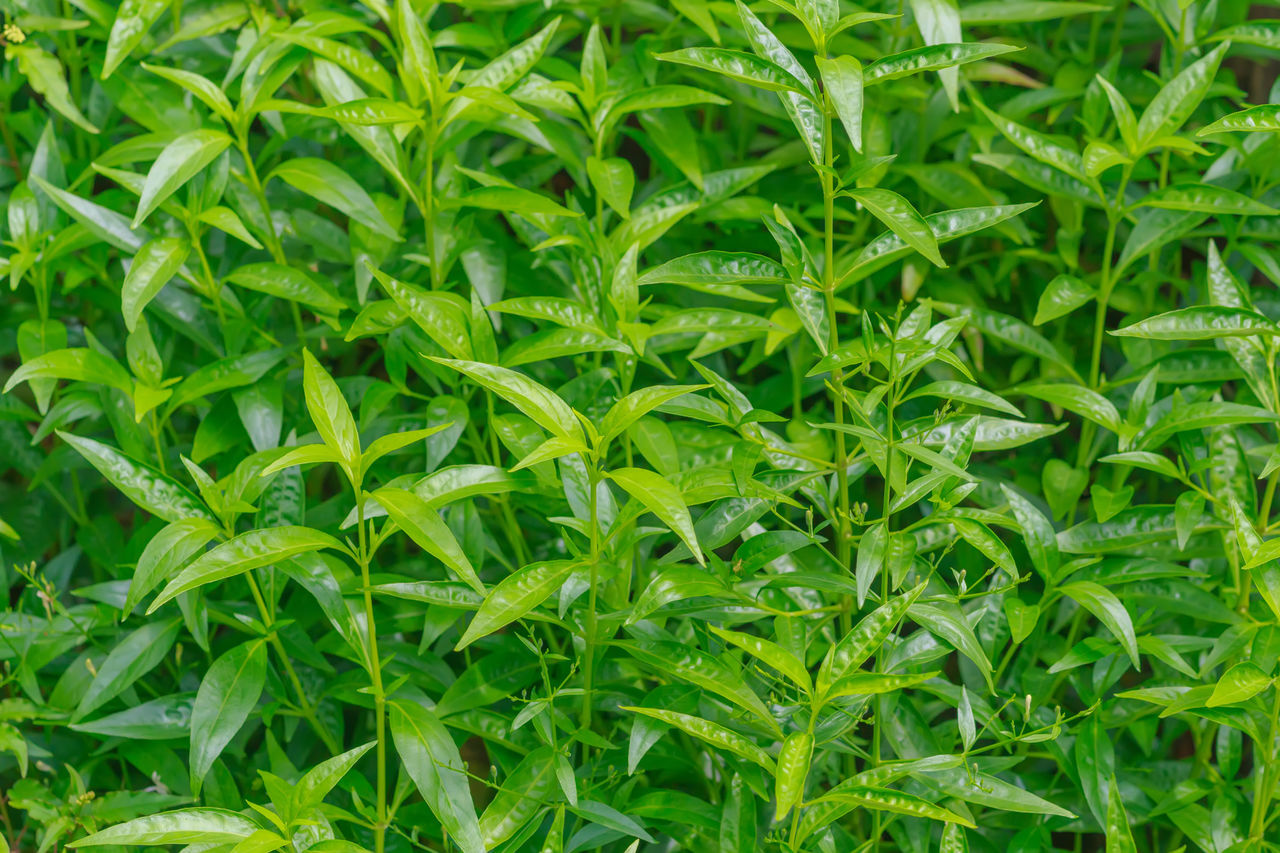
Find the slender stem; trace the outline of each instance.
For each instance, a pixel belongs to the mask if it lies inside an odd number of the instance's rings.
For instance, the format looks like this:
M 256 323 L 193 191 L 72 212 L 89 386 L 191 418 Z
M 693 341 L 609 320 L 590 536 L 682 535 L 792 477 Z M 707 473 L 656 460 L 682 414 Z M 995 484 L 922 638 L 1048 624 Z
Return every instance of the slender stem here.
M 382 853 L 385 849 L 385 838 L 387 826 L 386 765 L 386 738 L 385 711 L 386 697 L 384 692 L 372 598 L 369 566 L 371 559 L 360 483 L 353 483 L 358 514 L 358 560 L 361 573 L 363 597 L 368 636 L 369 672 L 375 703 L 376 753 L 377 773 L 376 787 L 377 805 L 377 824 L 375 828 L 375 852 Z
M 429 263 L 430 281 L 433 289 L 437 289 L 444 284 L 436 254 L 435 215 L 435 132 L 434 127 L 429 126 L 423 129 L 426 136 L 425 167 L 423 186 L 423 198 L 424 236 Z
M 238 142 L 238 146 L 245 164 L 246 176 L 249 180 L 250 188 L 258 202 L 264 221 L 265 235 L 267 239 L 267 247 L 276 263 L 283 265 L 288 265 L 280 238 L 275 229 L 264 187 L 258 175 L 254 161 L 249 151 L 247 137 L 242 135 Z M 306 335 L 299 306 L 295 301 L 288 301 L 299 346 Z
M 597 627 L 597 602 L 598 568 L 600 545 L 597 495 L 599 482 L 598 472 L 593 466 L 589 471 L 589 500 L 590 556 L 587 624 L 585 628 L 584 645 L 584 681 L 583 702 L 580 721 L 583 729 L 588 730 L 592 727 L 593 711 L 593 696 L 594 658 Z M 583 758 L 586 759 L 587 745 L 583 744 Z
M 1275 793 L 1276 783 L 1280 777 L 1276 772 L 1277 758 L 1277 740 L 1280 736 L 1280 688 L 1272 688 L 1273 696 L 1269 727 L 1265 749 L 1266 759 L 1255 778 L 1255 794 L 1250 824 L 1250 838 L 1261 841 L 1268 822 L 1267 816 Z
M 828 349 L 833 353 L 840 345 L 835 303 L 834 244 L 834 199 L 832 127 L 831 109 L 824 109 L 824 168 L 821 174 L 824 210 L 824 248 L 823 291 L 829 338 Z M 834 522 L 838 561 L 849 569 L 851 556 L 849 521 L 848 455 L 843 431 L 836 429 L 835 434 L 835 459 L 837 491 L 837 517 Z M 831 371 L 831 388 L 835 424 L 844 424 L 843 376 L 840 367 Z M 843 635 L 852 628 L 852 597 L 845 595 L 839 624 Z
M 339 743 L 323 724 L 302 685 L 288 653 L 274 628 L 274 618 L 257 582 L 255 572 L 251 571 L 245 575 L 269 639 L 270 646 L 275 651 L 298 698 L 299 710 L 331 753 L 335 754 L 341 751 Z

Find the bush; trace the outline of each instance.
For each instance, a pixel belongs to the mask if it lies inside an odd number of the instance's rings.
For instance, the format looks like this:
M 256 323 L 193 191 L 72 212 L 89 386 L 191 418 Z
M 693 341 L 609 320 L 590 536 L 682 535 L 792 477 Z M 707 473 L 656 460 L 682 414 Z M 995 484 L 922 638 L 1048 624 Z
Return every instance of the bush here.
M 1278 145 L 1280 91 L 1268 91 L 1280 29 L 1239 2 L 916 1 L 859 7 L 830 0 L 581 4 L 174 0 L 5 0 L 1 191 L 7 213 L 0 411 L 0 577 L 9 597 L 0 625 L 0 829 L 12 850 L 180 845 L 195 851 L 799 851 L 1280 850 L 1279 550 L 1273 501 L 1280 476 Z

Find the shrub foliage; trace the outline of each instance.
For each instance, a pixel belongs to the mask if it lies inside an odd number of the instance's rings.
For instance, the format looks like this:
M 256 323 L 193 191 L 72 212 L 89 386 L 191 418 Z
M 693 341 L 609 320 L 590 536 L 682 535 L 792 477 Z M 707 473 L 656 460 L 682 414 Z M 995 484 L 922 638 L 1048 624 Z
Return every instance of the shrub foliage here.
M 1259 851 L 1280 849 L 1280 548 L 1274 499 L 1280 477 L 1278 100 L 1269 87 L 1280 27 L 1235 0 L 1021 0 L 568 2 L 375 0 L 3 0 L 0 197 L 5 201 L 0 416 L 0 830 L 13 851 L 184 845 L 187 852 L 532 851 Z

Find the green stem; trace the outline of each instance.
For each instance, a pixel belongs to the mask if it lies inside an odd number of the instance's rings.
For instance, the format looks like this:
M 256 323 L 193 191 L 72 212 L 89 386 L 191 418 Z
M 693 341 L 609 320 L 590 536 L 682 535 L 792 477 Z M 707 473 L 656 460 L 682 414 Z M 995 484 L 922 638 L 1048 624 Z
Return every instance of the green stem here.
M 835 302 L 836 284 L 834 270 L 834 201 L 832 121 L 830 108 L 824 110 L 824 169 L 821 174 L 824 212 L 824 248 L 823 289 L 825 311 L 829 328 L 828 350 L 834 353 L 840 345 Z M 833 519 L 837 550 L 837 558 L 842 566 L 849 568 L 851 556 L 849 521 L 850 517 L 847 450 L 843 431 L 836 429 L 835 434 L 835 460 L 837 488 L 837 518 Z M 844 424 L 843 376 L 841 369 L 837 368 L 831 372 L 831 393 L 835 424 Z M 852 626 L 852 597 L 847 595 L 843 597 L 840 621 L 841 634 L 848 633 Z
M 590 555 L 587 623 L 585 627 L 583 664 L 584 680 L 583 702 L 580 720 L 581 727 L 585 730 L 590 730 L 593 719 L 593 697 L 594 658 L 597 626 L 597 601 L 598 567 L 600 547 L 597 493 L 599 481 L 598 471 L 593 466 L 589 471 L 589 501 Z M 584 762 L 587 754 L 587 747 L 584 742 L 583 749 Z
M 302 685 L 288 653 L 274 628 L 274 618 L 257 582 L 255 573 L 251 571 L 245 575 L 261 619 L 267 632 L 271 648 L 275 651 L 298 698 L 299 710 L 332 755 L 341 752 L 340 744 L 323 724 Z
M 375 703 L 376 755 L 377 770 L 376 791 L 377 823 L 375 827 L 375 852 L 382 853 L 385 849 L 385 838 L 387 826 L 386 765 L 387 761 L 386 738 L 386 697 L 384 692 L 380 658 L 378 650 L 376 624 L 373 609 L 370 576 L 370 565 L 371 559 L 360 483 L 353 483 L 358 514 L 358 560 L 361 573 L 363 599 L 368 635 L 369 672 Z

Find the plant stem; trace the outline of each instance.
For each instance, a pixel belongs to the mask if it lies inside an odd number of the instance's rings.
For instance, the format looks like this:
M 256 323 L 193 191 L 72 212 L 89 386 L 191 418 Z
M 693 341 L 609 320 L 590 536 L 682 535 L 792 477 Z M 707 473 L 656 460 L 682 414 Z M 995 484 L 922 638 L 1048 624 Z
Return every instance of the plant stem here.
M 387 824 L 385 703 L 386 699 L 383 684 L 371 590 L 370 569 L 371 556 L 369 548 L 361 484 L 353 483 L 357 508 L 358 524 L 358 560 L 361 573 L 363 599 L 368 635 L 369 672 L 375 703 L 376 755 L 377 770 L 376 789 L 377 824 L 375 828 L 375 853 L 384 853 Z
M 829 338 L 828 346 L 829 352 L 835 352 L 840 345 L 835 302 L 834 245 L 834 199 L 832 127 L 830 104 L 826 103 L 824 111 L 824 169 L 821 174 L 824 214 L 824 246 L 823 291 Z M 837 491 L 837 518 L 833 519 L 837 550 L 837 558 L 842 566 L 849 569 L 851 557 L 849 518 L 848 459 L 844 433 L 838 428 L 835 432 L 835 460 Z M 844 424 L 843 375 L 839 367 L 831 371 L 831 390 L 834 420 L 837 425 Z M 840 621 L 841 634 L 848 633 L 852 626 L 852 597 L 847 595 L 843 597 Z
M 298 698 L 300 711 L 330 752 L 336 754 L 341 751 L 340 744 L 324 726 L 301 683 L 288 653 L 274 628 L 274 617 L 262 593 L 253 571 L 245 575 L 261 619 L 267 632 L 271 648 L 275 651 Z
M 590 555 L 587 623 L 585 628 L 583 665 L 584 669 L 584 681 L 583 702 L 580 720 L 581 727 L 586 730 L 590 730 L 593 718 L 593 704 L 592 699 L 594 668 L 594 659 L 597 625 L 597 601 L 598 563 L 600 546 L 598 524 L 599 524 L 597 495 L 599 478 L 597 470 L 593 466 L 588 473 L 590 483 L 589 500 Z M 585 762 L 588 748 L 584 742 L 583 749 L 583 757 Z

